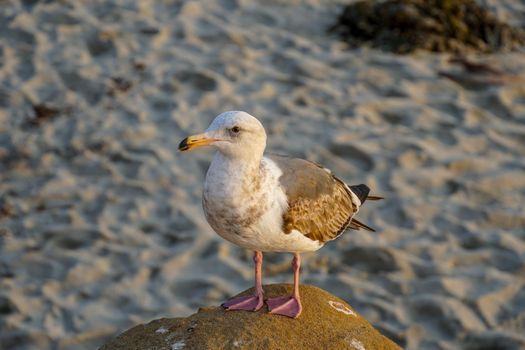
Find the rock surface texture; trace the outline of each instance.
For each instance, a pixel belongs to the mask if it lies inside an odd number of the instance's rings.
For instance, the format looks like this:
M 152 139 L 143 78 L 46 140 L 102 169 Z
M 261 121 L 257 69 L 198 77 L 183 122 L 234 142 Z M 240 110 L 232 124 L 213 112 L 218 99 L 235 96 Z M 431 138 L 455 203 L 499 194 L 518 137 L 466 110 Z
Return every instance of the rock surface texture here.
M 226 311 L 221 307 L 200 308 L 197 313 L 185 318 L 166 318 L 155 320 L 145 325 L 135 326 L 100 348 L 100 350 L 115 350 L 154 349 L 159 350 L 188 349 L 355 349 L 359 350 L 370 349 L 378 350 L 385 349 L 400 349 L 395 343 L 383 336 L 345 302 L 327 292 L 312 286 L 302 285 L 300 289 L 303 305 L 303 312 L 299 318 L 295 319 L 269 314 L 266 306 L 257 312 L 235 311 Z M 273 297 L 290 293 L 292 285 L 277 284 L 265 286 L 266 297 Z M 250 288 L 239 295 L 254 293 Z
M 352 3 L 346 6 L 333 29 L 340 32 L 342 39 L 356 46 L 369 42 L 372 46 L 399 53 L 407 53 L 420 49 L 437 52 L 451 52 L 455 53 L 509 51 L 523 46 L 525 42 L 525 32 L 518 27 L 513 27 L 499 20 L 492 14 L 473 0 L 391 0 L 387 1 L 361 1 Z

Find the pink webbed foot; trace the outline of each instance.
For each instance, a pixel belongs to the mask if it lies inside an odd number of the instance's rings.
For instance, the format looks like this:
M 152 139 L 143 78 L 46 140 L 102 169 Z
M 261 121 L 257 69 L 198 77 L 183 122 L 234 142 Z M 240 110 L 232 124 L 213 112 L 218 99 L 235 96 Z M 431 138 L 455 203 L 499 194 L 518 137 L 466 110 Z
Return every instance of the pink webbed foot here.
M 255 311 L 259 310 L 263 305 L 264 301 L 263 299 L 263 295 L 254 295 L 250 296 L 243 296 L 230 299 L 221 305 L 228 310 L 236 310 Z
M 299 298 L 294 296 L 287 296 L 285 297 L 281 297 L 269 299 L 268 298 L 267 303 L 271 314 L 277 314 L 293 318 L 297 318 L 301 314 L 302 308 Z

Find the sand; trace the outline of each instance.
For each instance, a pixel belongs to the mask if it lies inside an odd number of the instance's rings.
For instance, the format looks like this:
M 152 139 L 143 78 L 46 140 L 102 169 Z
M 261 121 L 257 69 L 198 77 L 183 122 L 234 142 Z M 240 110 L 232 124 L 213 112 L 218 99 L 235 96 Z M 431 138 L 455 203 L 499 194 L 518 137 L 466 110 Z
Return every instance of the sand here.
M 377 229 L 377 233 L 350 231 L 314 254 L 304 254 L 302 280 L 343 298 L 384 334 L 406 349 L 517 349 L 525 347 L 525 85 L 519 83 L 525 72 L 525 51 L 468 58 L 503 70 L 502 79 L 482 73 L 467 73 L 446 54 L 417 53 L 403 57 L 367 48 L 350 50 L 328 31 L 344 1 L 309 0 L 256 2 L 247 0 L 185 1 L 78 1 L 42 2 L 14 0 L 0 4 L 0 349 L 93 349 L 130 326 L 161 317 L 182 317 L 194 313 L 199 306 L 214 305 L 252 285 L 252 254 L 220 239 L 207 225 L 199 202 L 205 173 L 213 152 L 204 150 L 181 155 L 175 148 L 183 137 L 203 130 L 219 112 L 238 108 L 259 117 L 268 130 L 269 150 L 317 161 L 351 184 L 365 183 L 387 200 L 367 204 L 360 213 L 361 220 Z M 263 283 L 291 282 L 290 254 L 266 254 Z M 499 19 L 525 26 L 524 6 L 520 1 L 483 1 Z

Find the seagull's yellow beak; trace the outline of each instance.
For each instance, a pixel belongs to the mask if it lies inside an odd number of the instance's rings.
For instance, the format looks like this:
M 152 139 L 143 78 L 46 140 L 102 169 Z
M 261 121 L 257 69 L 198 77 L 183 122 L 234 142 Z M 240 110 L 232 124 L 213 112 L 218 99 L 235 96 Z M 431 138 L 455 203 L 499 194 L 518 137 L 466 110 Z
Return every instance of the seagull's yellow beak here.
M 186 151 L 199 147 L 206 146 L 216 141 L 216 140 L 217 139 L 208 137 L 204 132 L 203 134 L 199 134 L 190 136 L 182 140 L 179 145 L 178 148 L 179 151 Z

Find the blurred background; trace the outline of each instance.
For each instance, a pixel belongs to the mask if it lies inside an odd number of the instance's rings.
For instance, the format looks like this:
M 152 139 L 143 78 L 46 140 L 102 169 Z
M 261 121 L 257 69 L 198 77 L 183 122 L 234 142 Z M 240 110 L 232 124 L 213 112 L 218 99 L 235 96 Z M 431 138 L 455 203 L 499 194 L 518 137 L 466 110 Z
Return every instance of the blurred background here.
M 406 349 L 524 349 L 525 341 L 525 51 L 522 47 L 525 5 L 521 0 L 451 1 L 393 1 L 394 5 L 372 1 L 270 0 L 150 1 L 128 0 L 72 1 L 9 0 L 0 2 L 0 349 L 93 349 L 133 325 L 164 317 L 183 317 L 196 311 L 199 306 L 214 305 L 253 285 L 251 253 L 220 239 L 206 223 L 201 207 L 202 183 L 213 152 L 205 149 L 182 155 L 175 150 L 182 137 L 204 130 L 216 114 L 233 109 L 246 111 L 260 119 L 268 132 L 268 150 L 320 162 L 350 184 L 366 183 L 385 201 L 366 203 L 359 217 L 378 232 L 349 231 L 314 254 L 304 254 L 302 283 L 314 284 L 346 300 L 384 334 Z M 290 254 L 265 254 L 263 283 L 291 282 Z M 480 6 L 481 30 L 465 19 L 475 4 Z

